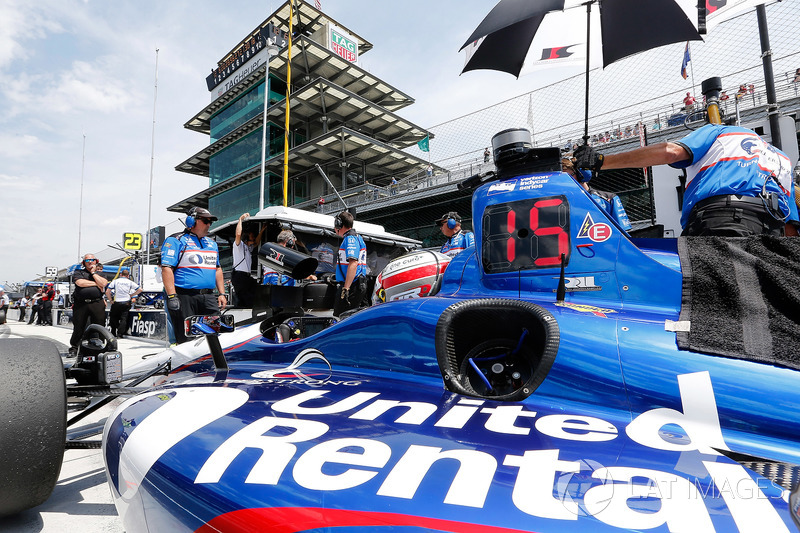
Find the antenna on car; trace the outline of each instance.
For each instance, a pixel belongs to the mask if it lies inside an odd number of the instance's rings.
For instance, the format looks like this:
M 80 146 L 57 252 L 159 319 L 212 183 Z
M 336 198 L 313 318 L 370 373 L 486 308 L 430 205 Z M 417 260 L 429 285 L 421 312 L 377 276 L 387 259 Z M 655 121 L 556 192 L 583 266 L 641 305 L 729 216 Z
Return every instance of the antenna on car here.
M 565 300 L 565 294 L 566 290 L 565 283 L 565 262 L 566 258 L 564 253 L 560 254 L 561 267 L 559 280 L 557 289 L 556 293 L 557 295 L 557 303 L 563 303 Z

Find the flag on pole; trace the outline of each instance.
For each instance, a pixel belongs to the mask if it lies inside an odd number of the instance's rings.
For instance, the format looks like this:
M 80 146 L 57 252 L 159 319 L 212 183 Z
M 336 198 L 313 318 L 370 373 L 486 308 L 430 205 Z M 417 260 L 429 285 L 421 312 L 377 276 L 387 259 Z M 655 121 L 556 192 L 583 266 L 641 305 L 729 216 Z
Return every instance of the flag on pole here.
M 687 70 L 688 64 L 691 60 L 689 46 L 689 42 L 686 43 L 681 70 L 681 75 L 683 79 L 687 79 L 688 75 Z
M 321 10 L 321 0 L 315 0 L 314 2 L 316 9 Z
M 429 152 L 429 136 L 427 135 L 421 140 L 420 140 L 417 144 L 420 150 L 424 152 Z

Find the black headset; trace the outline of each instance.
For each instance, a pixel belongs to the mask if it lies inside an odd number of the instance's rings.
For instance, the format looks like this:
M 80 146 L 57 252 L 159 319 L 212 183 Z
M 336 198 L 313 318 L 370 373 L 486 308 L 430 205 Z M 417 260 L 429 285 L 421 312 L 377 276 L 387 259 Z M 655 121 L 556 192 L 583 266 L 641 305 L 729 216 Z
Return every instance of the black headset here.
M 341 218 L 339 214 L 337 214 L 334 218 L 334 227 L 337 232 L 340 229 L 344 226 L 343 221 Z

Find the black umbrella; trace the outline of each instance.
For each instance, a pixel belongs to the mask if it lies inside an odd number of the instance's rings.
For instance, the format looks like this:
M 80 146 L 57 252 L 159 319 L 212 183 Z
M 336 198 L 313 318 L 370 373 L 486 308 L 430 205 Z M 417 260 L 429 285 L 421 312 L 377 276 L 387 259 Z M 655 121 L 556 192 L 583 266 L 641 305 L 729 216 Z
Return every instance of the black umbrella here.
M 672 43 L 702 39 L 682 8 L 673 0 L 589 0 L 581 3 L 569 2 L 574 6 L 586 4 L 587 21 L 589 21 L 592 3 L 599 3 L 603 67 L 620 59 L 636 53 Z M 481 69 L 497 70 L 519 76 L 535 35 L 548 14 L 565 9 L 565 0 L 501 0 L 491 11 L 462 46 L 460 50 L 480 40 L 461 73 Z M 589 52 L 591 24 L 587 22 L 586 51 L 586 99 L 584 140 L 588 141 Z

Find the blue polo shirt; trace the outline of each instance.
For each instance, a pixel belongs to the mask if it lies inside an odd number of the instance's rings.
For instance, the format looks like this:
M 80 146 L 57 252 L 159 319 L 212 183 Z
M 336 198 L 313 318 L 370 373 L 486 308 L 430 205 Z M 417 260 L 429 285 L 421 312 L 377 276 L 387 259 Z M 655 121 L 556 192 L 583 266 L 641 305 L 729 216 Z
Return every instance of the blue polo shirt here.
M 356 277 L 367 275 L 367 267 L 366 263 L 367 257 L 366 245 L 362 237 L 351 230 L 345 236 L 338 250 L 338 261 L 336 271 L 336 281 L 341 282 L 345 281 L 350 259 L 356 259 L 358 263 L 356 273 Z
M 475 245 L 474 233 L 470 232 L 460 231 L 447 240 L 440 250 L 441 253 L 450 257 L 454 257 L 467 248 Z
M 184 233 L 178 236 L 171 236 L 167 238 L 162 246 L 161 257 L 161 266 L 174 267 L 175 286 L 184 289 L 214 289 L 216 285 L 216 271 L 219 266 L 219 256 L 217 244 L 212 239 L 205 237 L 201 239 L 190 233 Z
M 681 225 L 685 228 L 692 208 L 700 201 L 713 196 L 724 195 L 739 195 L 758 197 L 763 189 L 778 194 L 781 213 L 790 221 L 798 221 L 798 211 L 794 199 L 794 184 L 792 178 L 792 164 L 785 153 L 766 142 L 752 130 L 736 126 L 710 124 L 698 129 L 677 142 L 686 149 L 690 156 L 688 160 L 672 164 L 673 168 L 686 168 L 688 177 L 681 220 Z

